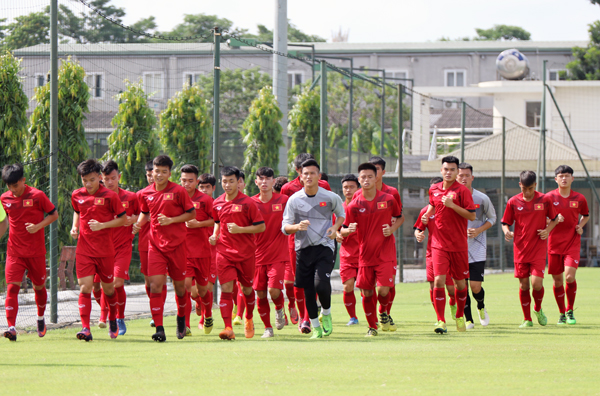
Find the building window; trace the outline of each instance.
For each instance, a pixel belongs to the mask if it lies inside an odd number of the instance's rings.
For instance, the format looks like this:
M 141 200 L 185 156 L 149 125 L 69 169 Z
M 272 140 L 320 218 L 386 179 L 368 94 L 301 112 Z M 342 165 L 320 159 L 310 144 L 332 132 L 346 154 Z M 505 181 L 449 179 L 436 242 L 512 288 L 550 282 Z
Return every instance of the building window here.
M 387 77 L 385 78 L 404 79 L 408 79 L 408 72 L 406 71 L 386 71 L 385 76 Z M 401 80 L 398 80 L 398 83 L 401 83 Z
M 86 83 L 90 89 L 91 98 L 103 98 L 104 86 L 104 78 L 103 74 L 99 73 L 87 73 L 86 78 Z
M 183 84 L 191 86 L 192 85 L 199 82 L 201 78 L 204 74 L 203 72 L 186 72 L 185 71 L 184 76 Z
M 561 71 L 565 72 L 566 75 L 566 70 L 562 69 L 550 69 L 552 70 L 548 70 L 548 77 L 547 75 L 548 80 L 553 81 L 566 80 L 566 77 L 561 77 L 560 74 Z
M 450 87 L 461 87 L 466 86 L 466 70 L 445 70 L 445 86 Z
M 38 87 L 44 86 L 46 84 L 50 81 L 50 74 L 45 74 L 47 75 L 37 73 L 35 76 L 35 86 Z
M 292 71 L 288 72 L 288 89 L 291 89 L 297 85 L 301 85 L 304 81 L 304 76 L 302 72 L 295 71 Z
M 163 98 L 163 74 L 158 72 L 150 72 L 148 73 L 144 73 L 143 77 L 144 83 L 144 90 L 146 94 L 150 95 L 154 98 Z
M 535 102 L 526 102 L 526 126 L 533 128 L 540 128 L 541 108 L 541 102 L 537 101 Z

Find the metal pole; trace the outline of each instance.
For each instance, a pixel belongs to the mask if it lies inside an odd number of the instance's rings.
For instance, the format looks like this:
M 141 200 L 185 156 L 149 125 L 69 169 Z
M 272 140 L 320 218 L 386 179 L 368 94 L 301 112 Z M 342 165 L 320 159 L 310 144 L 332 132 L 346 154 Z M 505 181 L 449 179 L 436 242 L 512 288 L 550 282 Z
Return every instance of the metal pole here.
M 326 143 L 328 114 L 327 113 L 327 68 L 326 61 L 321 60 L 320 63 L 321 70 L 321 74 L 320 111 L 320 160 L 321 172 L 327 172 Z
M 465 138 L 466 116 L 466 102 L 462 101 L 461 104 L 461 129 L 460 148 L 461 162 L 465 162 Z
M 275 0 L 275 24 L 273 34 L 273 48 L 275 52 L 273 55 L 273 74 L 272 78 L 273 84 L 273 91 L 279 108 L 282 113 L 282 117 L 279 123 L 282 128 L 281 135 L 287 137 L 288 135 L 287 131 L 288 125 L 288 57 L 277 55 L 281 53 L 288 54 L 288 48 L 287 41 L 288 33 L 287 6 L 287 0 Z M 287 172 L 287 165 L 285 161 L 280 161 L 278 170 L 281 175 Z M 282 146 L 278 148 L 280 158 L 284 159 L 287 155 L 286 146 Z
M 506 154 L 506 117 L 502 117 L 502 159 L 501 182 L 500 189 L 499 210 L 499 214 L 498 219 L 502 219 L 504 212 L 505 183 L 505 176 Z M 505 241 L 502 230 L 502 225 L 500 221 L 497 221 L 498 226 L 499 230 L 500 244 L 500 267 L 502 272 L 504 272 L 506 264 L 505 255 Z
M 214 72 L 213 100 L 214 104 L 213 109 L 213 164 L 212 171 L 215 177 L 218 181 L 216 185 L 215 198 L 221 195 L 223 192 L 220 182 L 219 166 L 220 156 L 219 152 L 220 150 L 220 119 L 219 115 L 220 111 L 219 107 L 220 103 L 220 54 L 221 32 L 220 27 L 214 27 L 214 41 L 215 45 L 214 56 Z
M 353 81 L 354 79 L 352 74 L 353 66 L 353 59 L 351 59 L 350 80 L 350 94 L 349 92 L 350 98 L 349 100 L 350 104 L 349 114 L 348 133 L 348 173 L 352 173 L 352 145 L 353 123 Z
M 312 49 L 312 71 L 311 69 L 312 77 L 313 82 L 315 78 L 315 48 L 313 44 Z
M 58 140 L 58 38 L 57 25 L 58 7 L 57 0 L 51 0 L 50 30 L 51 48 L 50 93 L 50 197 L 50 201 L 58 208 L 58 160 L 57 156 Z M 57 222 L 53 222 L 50 226 L 50 271 L 51 283 L 50 290 L 51 312 L 51 323 L 58 323 L 58 302 L 57 298 L 58 288 L 58 226 Z
M 541 143 L 542 168 L 540 177 L 541 185 L 541 192 L 544 193 L 546 192 L 545 186 L 546 174 L 546 89 L 545 91 L 546 83 L 546 70 L 547 60 L 543 60 L 543 91 L 541 107 L 541 121 L 540 125 L 541 129 L 541 135 L 542 145 Z
M 403 192 L 403 148 L 404 150 L 403 138 L 403 85 L 399 83 L 398 88 L 398 160 L 398 192 L 401 198 L 403 197 L 402 190 Z M 403 224 L 398 231 L 398 259 L 399 277 L 400 283 L 403 283 L 404 278 L 403 273 Z
M 384 147 L 385 125 L 385 87 L 386 83 L 385 78 L 386 78 L 384 70 L 382 73 L 383 77 L 382 78 L 382 87 L 381 110 L 381 134 L 380 151 L 380 155 L 383 159 L 384 155 Z

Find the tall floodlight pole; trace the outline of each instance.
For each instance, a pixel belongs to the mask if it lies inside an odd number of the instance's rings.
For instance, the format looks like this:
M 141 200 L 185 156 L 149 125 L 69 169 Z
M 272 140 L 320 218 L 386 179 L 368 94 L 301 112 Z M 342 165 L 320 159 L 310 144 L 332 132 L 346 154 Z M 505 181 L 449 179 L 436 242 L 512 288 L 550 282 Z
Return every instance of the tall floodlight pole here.
M 220 110 L 220 63 L 220 54 L 221 32 L 220 27 L 214 27 L 214 41 L 215 45 L 214 54 L 214 61 L 213 80 L 214 84 L 213 89 L 213 100 L 214 104 L 213 109 L 213 162 L 212 171 L 217 180 L 220 180 L 219 162 L 220 160 L 220 134 L 219 128 L 220 120 L 219 116 Z M 221 195 L 223 191 L 220 182 L 216 183 L 215 198 Z
M 546 177 L 546 77 L 547 71 L 546 73 L 547 60 L 543 60 L 543 91 L 541 107 L 541 116 L 540 125 L 542 145 L 541 146 L 541 166 L 542 166 L 540 178 L 541 186 L 541 192 L 546 193 L 545 185 Z
M 279 108 L 283 115 L 280 123 L 282 127 L 282 134 L 287 137 L 288 111 L 288 94 L 287 57 L 273 54 L 273 93 L 277 99 Z M 273 48 L 276 53 L 288 54 L 287 41 L 288 32 L 287 9 L 287 0 L 275 0 L 275 22 L 273 42 Z M 280 149 L 280 157 L 283 155 L 285 159 L 285 146 Z M 279 174 L 287 174 L 287 168 L 279 169 Z
M 320 61 L 321 80 L 320 105 L 320 163 L 321 171 L 326 173 L 327 171 L 326 142 L 327 132 L 328 117 L 327 98 L 327 66 L 326 61 Z
M 58 172 L 57 166 L 58 166 L 57 150 L 58 146 L 58 42 L 57 21 L 58 9 L 57 0 L 51 0 L 50 21 L 51 60 L 50 81 L 50 189 L 50 201 L 58 208 L 58 186 L 57 182 Z M 57 222 L 53 222 L 50 226 L 50 271 L 51 283 L 50 290 L 51 312 L 51 323 L 58 323 L 58 303 L 57 299 L 58 287 L 58 247 Z

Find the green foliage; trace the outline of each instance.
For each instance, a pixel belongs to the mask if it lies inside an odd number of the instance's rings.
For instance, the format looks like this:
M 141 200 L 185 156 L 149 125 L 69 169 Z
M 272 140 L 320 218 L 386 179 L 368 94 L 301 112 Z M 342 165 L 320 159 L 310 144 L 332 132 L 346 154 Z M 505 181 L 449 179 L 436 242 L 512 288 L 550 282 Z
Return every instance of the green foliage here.
M 201 173 L 209 172 L 211 164 L 210 158 L 212 143 L 212 119 L 208 107 L 208 102 L 204 96 L 202 91 L 198 85 L 186 85 L 183 90 L 179 92 L 172 98 L 168 102 L 167 108 L 160 114 L 160 140 L 165 151 L 174 161 L 173 174 L 177 173 L 184 164 L 193 164 L 199 167 Z M 173 176 L 174 180 L 179 176 Z
M 2 45 L 7 49 L 12 50 L 35 45 L 45 43 L 49 43 L 49 27 L 50 25 L 49 14 L 42 12 L 34 12 L 26 15 L 17 16 L 13 22 L 2 27 L 2 30 L 6 30 L 8 33 L 4 39 Z
M 521 40 L 526 41 L 531 39 L 531 33 L 522 28 L 517 26 L 507 25 L 499 24 L 501 25 L 495 25 L 491 28 L 487 29 L 483 29 L 477 28 L 475 29 L 478 35 L 475 39 L 476 40 L 492 41 L 505 40 L 509 41 L 514 40 Z
M 89 87 L 84 83 L 85 73 L 83 67 L 70 59 L 63 61 L 58 72 L 58 143 L 59 153 L 55 153 L 58 159 L 58 174 L 60 178 L 58 185 L 58 202 L 57 209 L 61 219 L 58 226 L 59 246 L 72 243 L 69 232 L 72 225 L 70 220 L 72 212 L 70 199 L 72 191 L 81 187 L 81 181 L 76 170 L 77 165 L 88 158 L 90 151 L 83 128 L 84 114 L 88 113 Z M 50 83 L 36 89 L 35 96 L 36 106 L 31 116 L 29 136 L 26 140 L 25 159 L 29 161 L 35 160 L 50 154 Z M 42 189 L 49 184 L 49 168 L 44 160 L 28 167 L 28 183 Z
M 567 74 L 563 70 L 560 74 L 560 78 L 566 78 L 570 80 L 600 80 L 600 21 L 596 21 L 589 25 L 589 30 L 590 42 L 586 48 L 578 47 L 573 47 L 573 56 L 575 59 L 566 65 L 568 72 Z
M 23 90 L 22 83 L 18 75 L 21 61 L 12 56 L 7 50 L 0 58 L 0 154 L 2 157 L 2 164 L 10 164 L 21 161 L 25 147 L 25 135 L 27 127 L 27 117 L 26 112 L 28 108 L 28 99 Z
M 267 166 L 273 169 L 277 172 L 279 161 L 279 147 L 283 145 L 282 128 L 279 122 L 282 118 L 283 114 L 279 108 L 271 86 L 266 86 L 259 91 L 258 96 L 252 103 L 249 110 L 249 115 L 243 124 L 241 132 L 243 140 L 247 147 L 244 153 L 245 158 L 243 168 L 247 178 L 247 182 L 246 191 L 248 195 L 254 195 L 258 193 L 258 189 L 253 182 L 254 176 L 259 167 Z
M 184 37 L 204 35 L 208 37 L 199 40 L 199 42 L 214 42 L 214 38 L 211 31 L 216 25 L 222 30 L 228 30 L 230 34 L 241 35 L 245 35 L 249 31 L 245 29 L 234 28 L 231 20 L 224 18 L 220 18 L 215 15 L 209 15 L 202 13 L 199 14 L 185 14 L 183 22 L 175 26 L 173 30 L 169 32 L 164 32 L 163 35 L 173 37 Z
M 112 125 L 115 129 L 108 138 L 108 151 L 103 158 L 103 160 L 111 159 L 117 162 L 121 175 L 121 183 L 132 186 L 141 186 L 146 184 L 145 169 L 145 163 L 158 155 L 160 151 L 160 145 L 155 129 L 157 122 L 156 116 L 148 103 L 148 96 L 143 89 L 142 82 L 132 83 L 127 82 L 127 89 L 115 97 L 120 102 L 118 111 L 112 119 Z
M 299 42 L 326 42 L 326 39 L 316 35 L 310 35 L 303 32 L 295 25 L 291 23 L 288 18 L 288 42 L 296 43 Z M 251 35 L 243 35 L 246 37 L 252 36 L 261 42 L 273 42 L 273 31 L 267 28 L 265 25 L 260 24 L 256 27 L 258 27 L 258 35 L 255 36 Z
M 290 177 L 295 177 L 296 173 L 291 161 L 300 153 L 313 153 L 318 163 L 320 159 L 320 95 L 316 90 L 310 91 L 306 87 L 298 97 L 298 101 L 294 104 L 289 113 L 288 135 L 291 139 L 291 146 L 289 150 L 287 159 Z

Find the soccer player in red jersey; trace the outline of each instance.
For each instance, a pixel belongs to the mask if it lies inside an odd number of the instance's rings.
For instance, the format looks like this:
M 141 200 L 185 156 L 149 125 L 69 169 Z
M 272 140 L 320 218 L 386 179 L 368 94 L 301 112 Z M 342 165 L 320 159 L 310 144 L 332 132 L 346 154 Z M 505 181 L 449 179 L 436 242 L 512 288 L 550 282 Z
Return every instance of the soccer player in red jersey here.
M 298 320 L 298 311 L 296 308 L 296 301 L 293 283 L 294 283 L 294 270 L 293 272 L 291 261 L 288 259 L 285 270 L 284 277 L 284 284 L 286 296 L 288 299 L 288 309 L 290 313 L 290 318 L 293 316 L 294 318 L 289 320 L 291 320 L 293 324 L 297 324 Z M 276 193 L 281 194 L 281 190 L 284 185 L 288 183 L 288 178 L 285 176 L 280 176 L 275 179 L 273 187 L 273 191 Z M 288 326 L 288 318 L 286 313 L 285 316 L 285 325 Z
M 347 326 L 355 325 L 359 324 L 356 314 L 356 300 L 354 288 L 359 266 L 359 243 L 357 234 L 353 233 L 344 238 L 338 230 L 337 242 L 341 244 L 340 251 L 340 275 L 344 290 L 343 301 L 350 318 Z M 342 179 L 342 189 L 345 200 L 342 206 L 347 214 L 347 208 L 353 198 L 355 193 L 360 188 L 358 178 L 353 174 L 347 174 Z
M 273 185 L 275 181 L 273 168 L 262 167 L 257 170 L 255 182 L 261 192 L 251 198 L 256 202 L 259 211 L 264 219 L 266 231 L 255 235 L 256 251 L 256 265 L 253 286 L 257 293 L 258 301 L 258 312 L 265 326 L 265 331 L 262 338 L 272 338 L 274 334 L 270 319 L 270 308 L 267 294 L 267 290 L 273 301 L 276 309 L 276 329 L 281 330 L 285 325 L 283 286 L 285 270 L 289 257 L 287 249 L 287 238 L 280 230 L 284 212 L 288 197 L 273 192 Z
M 476 218 L 476 211 L 471 192 L 463 185 L 457 182 L 459 159 L 453 156 L 447 156 L 442 159 L 442 166 L 441 170 L 443 181 L 430 187 L 429 194 L 429 207 L 426 213 L 422 216 L 421 220 L 426 226 L 431 216 L 435 214 L 434 218 L 436 230 L 432 237 L 434 278 L 434 302 L 438 319 L 434 331 L 439 334 L 445 334 L 447 330 L 445 320 L 445 312 L 446 297 L 444 288 L 448 271 L 453 278 L 456 288 L 457 311 L 455 315 L 457 330 L 462 332 L 467 331 L 463 315 L 467 296 L 466 280 L 469 276 L 468 249 L 468 238 L 467 233 L 468 221 Z
M 425 239 L 425 230 L 428 230 L 429 234 L 426 250 L 426 272 L 427 280 L 430 285 L 430 299 L 433 307 L 435 308 L 433 293 L 434 287 L 434 275 L 432 253 L 432 247 L 433 235 L 436 231 L 435 224 L 435 214 L 429 217 L 431 218 L 425 226 L 422 221 L 422 217 L 430 206 L 426 206 L 421 210 L 413 227 L 416 240 L 420 243 Z M 447 273 L 445 283 L 449 298 L 449 305 L 450 305 L 453 318 L 456 317 L 455 287 L 451 275 Z M 430 186 L 440 183 L 444 180 L 440 177 L 435 177 L 430 180 Z
M 80 286 L 79 307 L 83 330 L 77 333 L 77 338 L 81 340 L 92 341 L 92 335 L 90 329 L 91 295 L 93 288 L 94 275 L 99 274 L 102 288 L 109 307 L 109 334 L 111 338 L 116 338 L 118 334 L 117 315 L 117 306 L 118 298 L 114 285 L 114 269 L 115 259 L 114 232 L 113 228 L 123 227 L 127 221 L 126 212 L 116 192 L 110 190 L 100 183 L 102 167 L 96 160 L 91 159 L 82 162 L 77 168 L 84 187 L 73 192 L 71 197 L 71 201 L 74 211 L 72 228 L 70 233 L 73 239 L 77 239 L 76 258 L 76 269 L 78 281 Z
M 165 286 L 167 274 L 171 277 L 176 294 L 177 312 L 177 338 L 182 339 L 186 335 L 185 320 L 185 314 L 187 307 L 190 302 L 185 290 L 186 266 L 186 249 L 185 240 L 187 233 L 186 222 L 194 219 L 196 215 L 194 207 L 186 190 L 181 186 L 169 181 L 173 164 L 171 158 L 165 155 L 160 155 L 153 160 L 153 177 L 154 183 L 140 192 L 140 200 L 141 214 L 138 220 L 134 225 L 134 232 L 138 232 L 147 221 L 151 221 L 148 258 L 148 273 L 151 291 L 150 304 L 152 316 L 156 326 L 156 332 L 151 338 L 158 342 L 167 341 L 163 325 L 164 300 L 161 292 Z
M 547 248 L 547 240 L 550 233 L 558 222 L 558 212 L 549 196 L 536 191 L 536 174 L 531 171 L 522 171 L 519 184 L 522 193 L 512 197 L 508 201 L 502 220 L 502 228 L 507 241 L 514 241 L 514 264 L 515 278 L 519 278 L 520 288 L 520 300 L 524 316 L 524 320 L 520 327 L 524 328 L 533 326 L 530 307 L 531 299 L 529 292 L 531 279 L 532 294 L 535 304 L 534 310 L 539 324 L 543 326 L 547 325 L 547 319 L 541 307 L 544 294 L 543 281 L 546 264 Z M 514 224 L 514 231 L 510 231 L 510 227 Z
M 242 317 L 243 318 L 246 307 L 244 294 L 242 290 L 242 287 L 239 281 L 233 283 L 234 285 L 233 294 L 235 298 L 234 301 L 234 311 L 236 314 L 233 320 L 233 325 L 240 326 L 244 324 Z M 238 168 L 240 173 L 240 177 L 238 186 L 238 190 L 243 193 L 245 189 L 246 185 L 245 180 L 245 173 Z
M 191 295 L 196 304 L 197 311 L 201 311 L 201 307 L 205 305 L 212 306 L 212 298 L 208 293 L 208 283 L 210 275 L 211 259 L 211 246 L 208 240 L 214 226 L 214 221 L 212 217 L 212 209 L 213 199 L 197 189 L 199 169 L 193 165 L 186 165 L 181 168 L 181 184 L 187 192 L 196 210 L 196 218 L 186 222 L 187 232 L 186 241 L 187 263 L 185 284 L 187 296 L 186 300 Z M 212 310 L 207 310 L 203 327 L 205 334 L 209 334 L 213 327 Z M 186 315 L 186 333 L 189 329 L 189 324 L 191 309 L 190 303 Z M 195 280 L 195 288 L 192 287 L 192 280 Z M 208 301 L 203 301 L 208 298 Z
M 363 305 L 369 327 L 367 337 L 377 336 L 377 315 L 374 288 L 375 283 L 378 288 L 377 298 L 382 308 L 380 315 L 380 321 L 382 328 L 389 327 L 390 323 L 386 308 L 390 298 L 390 289 L 395 283 L 394 277 L 397 269 L 395 240 L 393 233 L 403 224 L 402 210 L 392 195 L 376 190 L 377 168 L 371 163 L 363 163 L 358 168 L 361 193 L 347 207 L 344 228 L 341 232 L 342 236 L 347 236 L 356 231 L 359 244 L 359 268 L 357 278 L 357 284 L 363 295 Z M 390 225 L 392 217 L 397 220 Z
M 202 299 L 203 305 L 199 308 L 196 304 L 196 314 L 200 313 L 201 317 L 198 326 L 199 330 L 204 328 L 204 321 L 205 317 L 212 317 L 212 309 L 214 298 L 213 290 L 217 278 L 216 259 L 216 246 L 210 245 L 211 253 L 211 262 L 207 287 L 207 295 Z M 212 209 L 213 194 L 216 189 L 216 179 L 212 174 L 206 173 L 199 176 L 199 190 L 211 198 L 211 207 Z M 208 234 L 212 234 L 212 230 L 211 232 Z
M 233 283 L 238 279 L 245 297 L 246 308 L 245 331 L 246 338 L 252 338 L 254 334 L 253 314 L 255 303 L 255 294 L 252 287 L 255 269 L 255 251 L 256 247 L 254 234 L 264 232 L 266 227 L 255 201 L 238 190 L 240 175 L 239 169 L 227 165 L 221 171 L 221 182 L 225 193 L 213 201 L 213 217 L 215 224 L 213 233 L 209 239 L 210 243 L 217 246 L 217 264 L 218 276 L 221 288 L 220 310 L 226 328 L 219 335 L 220 339 L 235 340 L 235 335 L 232 329 L 233 292 Z
M 290 318 L 293 324 L 298 323 L 300 332 L 306 334 L 311 332 L 309 317 L 308 313 L 305 308 L 305 302 L 304 289 L 296 287 L 294 287 L 294 292 L 298 309 L 298 313 L 290 311 Z M 281 190 L 281 194 L 290 197 L 295 193 L 301 190 L 304 186 L 300 176 L 302 171 L 302 163 L 310 159 L 314 160 L 314 155 L 307 153 L 301 153 L 294 159 L 293 164 L 298 177 L 284 185 Z M 295 236 L 290 234 L 288 244 L 290 260 L 290 265 L 289 269 L 295 278 L 296 265 Z M 330 191 L 331 189 L 328 182 L 323 180 L 318 180 L 318 186 Z
M 37 329 L 39 338 L 46 334 L 46 328 L 44 314 L 47 301 L 47 292 L 45 287 L 46 273 L 46 250 L 44 232 L 45 227 L 58 219 L 58 214 L 54 206 L 43 192 L 27 185 L 21 164 L 5 165 L 2 171 L 2 179 L 6 184 L 9 190 L 0 197 L 2 204 L 2 235 L 6 230 L 6 214 L 10 224 L 5 271 L 7 289 L 6 293 L 5 306 L 8 328 L 3 336 L 12 341 L 16 341 L 17 337 L 15 326 L 18 309 L 18 294 L 25 270 L 33 285 L 37 310 Z
M 555 180 L 558 185 L 557 189 L 547 194 L 559 214 L 559 222 L 548 238 L 549 256 L 548 272 L 553 278 L 553 287 L 555 298 L 559 308 L 560 316 L 558 323 L 560 325 L 567 324 L 572 325 L 576 324 L 573 312 L 577 286 L 575 278 L 580 259 L 581 237 L 583 230 L 589 219 L 589 210 L 587 201 L 583 195 L 572 190 L 571 186 L 574 180 L 572 168 L 566 165 L 561 165 L 555 171 Z M 567 305 L 565 308 L 565 290 L 567 298 Z M 566 289 L 563 283 L 566 276 Z

